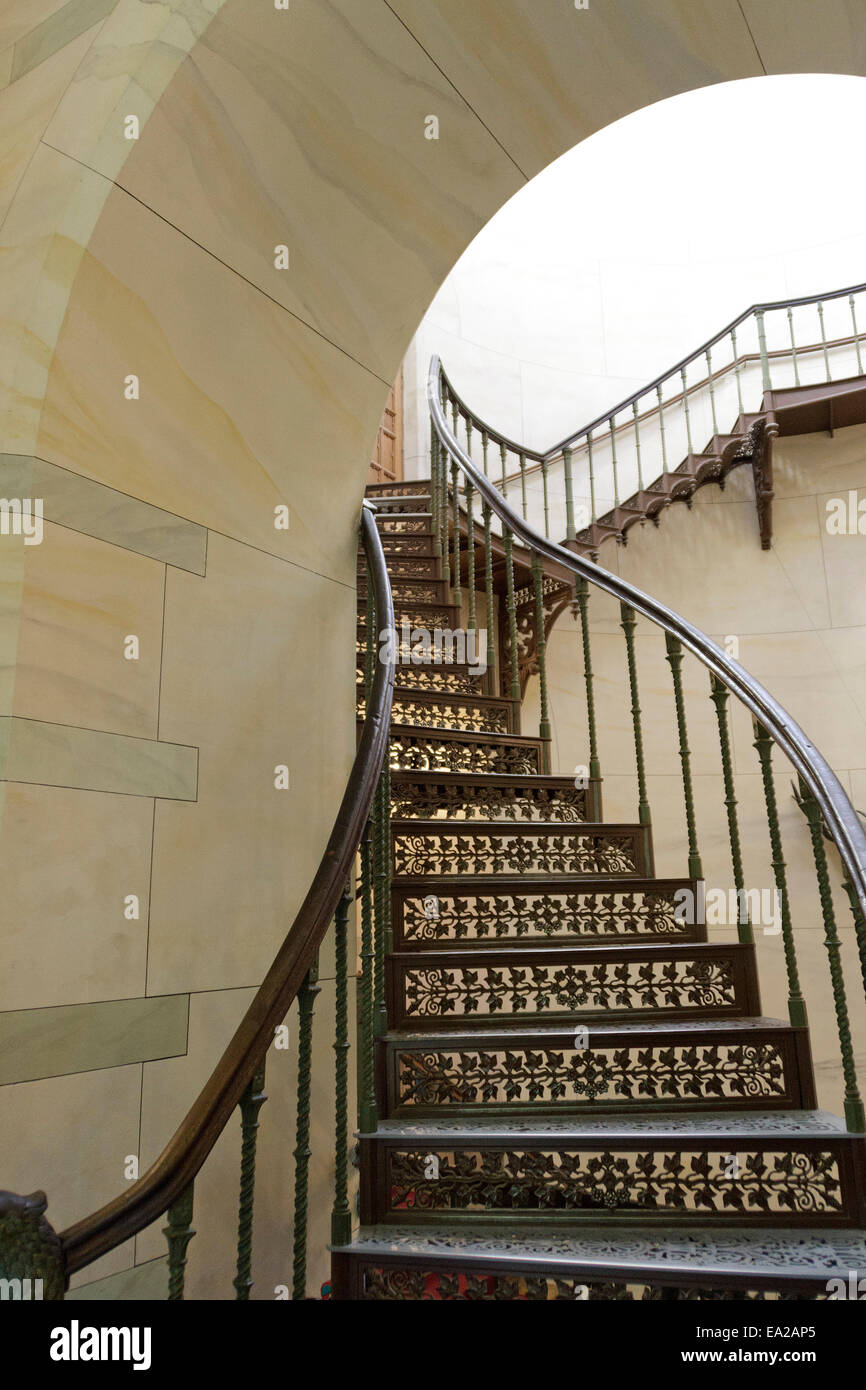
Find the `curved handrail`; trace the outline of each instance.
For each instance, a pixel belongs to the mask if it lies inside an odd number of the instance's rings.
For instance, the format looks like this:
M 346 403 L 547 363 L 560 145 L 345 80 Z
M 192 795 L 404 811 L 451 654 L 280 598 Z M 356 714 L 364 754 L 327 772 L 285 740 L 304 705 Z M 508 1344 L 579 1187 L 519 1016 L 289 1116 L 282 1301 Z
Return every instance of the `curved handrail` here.
M 830 765 L 798 724 L 756 679 L 700 630 L 665 605 L 609 571 L 536 533 L 508 504 L 494 484 L 478 470 L 451 431 L 440 400 L 440 381 L 445 380 L 438 355 L 432 356 L 427 380 L 427 397 L 434 428 L 441 444 L 511 533 L 539 555 L 587 579 L 673 635 L 741 700 L 787 755 L 816 799 L 847 869 L 862 911 L 866 912 L 866 836 L 855 811 Z
M 503 444 L 513 453 L 521 454 L 538 462 L 551 461 L 595 429 L 630 407 L 702 356 L 727 337 L 742 323 L 756 314 L 826 302 L 866 291 L 866 282 L 821 294 L 783 300 L 753 304 L 743 311 L 716 334 L 647 384 L 556 444 L 541 452 L 532 450 L 503 436 L 467 406 L 448 380 L 449 391 L 461 411 L 471 418 L 476 428 L 498 443 Z
M 387 746 L 395 671 L 391 663 L 377 663 L 361 739 L 333 829 L 313 882 L 265 978 L 204 1088 L 156 1161 L 125 1193 L 60 1234 L 67 1274 L 72 1274 L 161 1217 L 195 1178 L 254 1075 L 275 1031 L 295 998 L 329 926 L 350 873 L 352 862 L 368 815 Z M 362 535 L 382 627 L 394 627 L 393 604 L 383 550 L 370 503 L 362 507 Z

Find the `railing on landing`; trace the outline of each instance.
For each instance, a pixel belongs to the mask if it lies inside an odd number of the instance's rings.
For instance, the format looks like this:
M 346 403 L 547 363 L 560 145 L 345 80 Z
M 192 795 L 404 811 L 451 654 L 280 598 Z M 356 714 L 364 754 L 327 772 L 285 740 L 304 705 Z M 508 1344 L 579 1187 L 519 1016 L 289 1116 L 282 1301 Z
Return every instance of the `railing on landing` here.
M 590 529 L 604 516 L 634 500 L 688 458 L 699 456 L 706 442 L 722 438 L 726 422 L 745 419 L 767 391 L 817 385 L 862 375 L 865 344 L 858 323 L 858 304 L 864 322 L 864 283 L 824 294 L 752 305 L 690 354 L 632 394 L 546 450 L 537 451 L 506 437 L 469 409 L 448 381 L 448 398 L 470 429 L 466 451 L 506 498 L 520 488 L 521 514 L 550 539 L 550 516 L 557 492 L 564 504 L 560 535 L 569 542 L 591 540 Z M 646 464 L 651 452 L 662 466 L 651 472 Z
M 862 1132 L 866 1125 L 854 1060 L 850 1013 L 842 967 L 842 949 L 825 852 L 822 822 L 839 851 L 845 870 L 845 885 L 853 917 L 862 984 L 866 991 L 866 834 L 835 773 L 808 736 L 765 688 L 703 632 L 663 604 L 564 545 L 551 542 L 550 498 L 544 471 L 544 535 L 527 520 L 526 458 L 550 459 L 514 445 L 473 414 L 452 388 L 436 356 L 430 366 L 427 391 L 431 422 L 431 483 L 437 551 L 442 555 L 445 574 L 460 584 L 464 566 L 461 554 L 462 506 L 475 539 L 474 498 L 481 498 L 489 611 L 492 615 L 489 575 L 493 518 L 501 525 L 505 567 L 504 651 L 499 654 L 505 685 L 519 692 L 514 567 L 514 542 L 525 546 L 531 558 L 541 737 L 550 739 L 545 622 L 545 568 L 574 575 L 574 610 L 581 618 L 590 778 L 601 776 L 588 610 L 590 592 L 598 589 L 619 601 L 632 715 L 639 819 L 647 827 L 651 823 L 634 633 L 638 613 L 664 633 L 679 747 L 690 878 L 702 879 L 682 665 L 685 649 L 707 669 L 718 728 L 726 820 L 737 903 L 747 902 L 728 714 L 731 693 L 751 712 L 764 796 L 770 858 L 779 902 L 791 1023 L 804 1026 L 807 1017 L 798 961 L 772 763 L 773 744 L 786 755 L 798 775 L 802 804 L 808 816 L 841 1057 L 846 1121 L 851 1132 Z M 503 485 L 496 485 L 487 474 L 489 442 L 499 443 L 503 459 L 515 449 L 520 457 L 522 514 L 507 501 L 507 469 Z M 718 337 L 730 334 L 752 313 L 760 325 L 767 311 L 815 301 L 792 301 L 791 305 L 760 305 L 742 315 Z M 573 540 L 572 498 L 567 484 L 564 515 L 553 518 L 559 533 Z M 738 913 L 739 940 L 753 942 L 753 926 L 748 913 Z M 471 456 L 473 433 L 481 442 L 485 463 L 478 469 Z M 590 437 L 599 420 L 565 441 L 565 453 L 582 436 Z M 638 402 L 642 392 L 599 419 L 612 423 L 622 406 Z M 762 326 L 761 370 L 768 371 Z M 467 448 L 459 441 L 460 426 L 465 430 Z M 866 286 L 836 294 L 853 296 Z

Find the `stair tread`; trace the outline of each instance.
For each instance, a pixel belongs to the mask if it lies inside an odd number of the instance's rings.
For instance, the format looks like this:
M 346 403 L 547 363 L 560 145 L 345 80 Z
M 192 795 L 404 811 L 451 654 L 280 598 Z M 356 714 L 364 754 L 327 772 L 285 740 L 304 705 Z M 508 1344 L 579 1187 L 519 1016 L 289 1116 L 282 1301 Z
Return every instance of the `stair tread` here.
M 635 1272 L 685 1271 L 694 1279 L 698 1274 L 735 1276 L 742 1283 L 747 1276 L 789 1281 L 807 1279 L 820 1283 L 833 1276 L 847 1279 L 850 1270 L 862 1270 L 866 1261 L 866 1230 L 808 1229 L 795 1233 L 778 1228 L 729 1230 L 697 1226 L 685 1230 L 646 1232 L 611 1228 L 610 1224 L 557 1230 L 547 1226 L 523 1226 L 516 1232 L 505 1232 L 501 1226 L 486 1227 L 480 1222 L 471 1228 L 422 1227 L 394 1224 L 360 1227 L 350 1245 L 338 1248 L 355 1255 L 402 1255 L 410 1258 L 453 1257 L 480 1263 L 501 1260 L 518 1265 L 530 1260 L 549 1266 L 560 1260 L 602 1270 L 620 1267 Z
M 405 1140 L 413 1144 L 445 1138 L 457 1139 L 464 1146 L 474 1140 L 513 1139 L 519 1136 L 521 1143 L 544 1143 L 547 1138 L 576 1143 L 602 1140 L 609 1145 L 638 1137 L 679 1143 L 685 1136 L 693 1141 L 703 1139 L 716 1143 L 736 1139 L 789 1139 L 828 1136 L 862 1142 L 863 1135 L 849 1135 L 843 1120 L 822 1110 L 776 1110 L 768 1111 L 726 1111 L 718 1113 L 653 1112 L 634 1116 L 611 1114 L 592 1116 L 532 1116 L 522 1112 L 514 1117 L 474 1115 L 461 1117 L 387 1118 L 380 1120 L 377 1130 L 364 1134 L 364 1138 Z
M 435 1031 L 409 1031 L 391 1030 L 381 1036 L 381 1042 L 399 1045 L 416 1045 L 431 1049 L 440 1046 L 449 1050 L 470 1044 L 486 1051 L 499 1046 L 543 1045 L 547 1038 L 574 1037 L 574 1024 L 552 1021 L 499 1030 L 475 1028 Z M 761 1016 L 735 1019 L 701 1019 L 646 1020 L 632 1023 L 607 1020 L 592 1024 L 590 1031 L 590 1045 L 600 1046 L 603 1041 L 617 1037 L 681 1033 L 691 1037 L 697 1034 L 705 1034 L 717 1041 L 722 1035 L 751 1034 L 762 1032 L 796 1031 L 793 1025 L 784 1020 Z

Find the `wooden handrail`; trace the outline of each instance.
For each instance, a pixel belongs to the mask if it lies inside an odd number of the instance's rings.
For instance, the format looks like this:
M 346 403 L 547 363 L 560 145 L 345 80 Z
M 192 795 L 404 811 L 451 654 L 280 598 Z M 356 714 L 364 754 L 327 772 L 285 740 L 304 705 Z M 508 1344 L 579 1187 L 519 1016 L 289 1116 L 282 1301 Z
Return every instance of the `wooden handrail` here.
M 387 747 L 394 680 L 394 665 L 380 662 L 376 666 L 364 727 L 346 789 L 326 848 L 310 888 L 262 984 L 204 1088 L 156 1161 L 126 1192 L 60 1234 L 67 1276 L 86 1266 L 162 1216 L 197 1175 L 255 1073 L 278 1027 L 294 1000 L 324 938 L 346 884 L 368 814 Z M 365 503 L 362 509 L 361 531 L 382 628 L 394 626 L 392 594 L 372 505 Z

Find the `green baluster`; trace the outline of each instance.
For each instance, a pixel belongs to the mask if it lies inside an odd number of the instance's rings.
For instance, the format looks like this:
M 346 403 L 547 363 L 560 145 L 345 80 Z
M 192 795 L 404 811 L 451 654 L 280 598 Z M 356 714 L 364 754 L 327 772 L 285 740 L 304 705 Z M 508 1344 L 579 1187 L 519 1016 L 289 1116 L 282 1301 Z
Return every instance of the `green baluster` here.
M 187 1258 L 187 1249 L 190 1241 L 196 1233 L 192 1225 L 194 1198 L 194 1184 L 192 1181 L 171 1206 L 167 1213 L 168 1225 L 162 1229 L 168 1243 L 168 1301 L 182 1301 L 184 1297 L 185 1273 Z
M 788 1009 L 791 1025 L 807 1026 L 807 1011 L 800 984 L 791 919 L 786 869 L 783 853 L 772 767 L 772 737 L 757 721 L 753 721 L 755 736 L 754 745 L 759 755 L 767 815 L 773 868 L 779 902 L 788 986 Z
M 857 942 L 863 988 L 866 996 L 866 920 L 858 898 L 847 872 L 845 871 L 843 879 L 843 885 L 850 902 L 855 930 L 855 937 Z
M 738 940 L 746 945 L 754 941 L 752 926 L 745 893 L 736 799 L 727 710 L 729 691 L 721 679 L 710 672 L 711 698 L 715 706 L 719 735 L 725 794 L 725 798 L 734 881 L 738 897 Z
M 448 455 L 443 445 L 441 461 L 441 486 L 440 523 L 442 531 L 442 539 L 441 546 L 446 592 L 450 592 L 451 586 L 451 575 L 449 551 L 449 514 Z
M 543 576 L 540 556 L 533 551 L 531 559 L 531 566 L 535 605 L 536 644 L 540 689 L 540 713 L 539 736 L 548 746 L 552 736 L 549 715 L 546 661 L 546 642 L 544 616 Z M 550 767 L 549 745 L 545 750 L 545 764 L 548 771 Z
M 508 627 L 510 650 L 510 699 L 519 700 L 521 695 L 519 674 L 513 560 L 513 537 L 509 527 L 503 526 L 506 576 L 506 614 Z
M 374 797 L 373 816 L 373 864 L 374 872 L 373 895 L 374 953 L 373 978 L 373 1027 L 375 1037 L 388 1030 L 385 1005 L 384 963 L 385 955 L 385 908 L 388 879 L 388 857 L 390 849 L 388 842 L 388 810 L 385 800 L 385 766 L 383 763 Z
M 589 759 L 589 772 L 594 791 L 601 777 L 597 743 L 597 732 L 594 699 L 594 680 L 591 659 L 590 631 L 588 617 L 589 583 L 586 577 L 580 576 L 575 580 L 575 602 L 580 612 L 588 727 Z M 596 814 L 595 819 L 600 819 L 600 815 Z
M 468 531 L 467 544 L 467 577 L 468 599 L 468 626 L 470 630 L 474 630 L 476 626 L 475 560 L 474 505 L 474 488 L 468 477 L 465 486 Z
M 492 555 L 491 523 L 492 511 L 490 504 L 485 500 L 482 504 L 482 514 L 484 523 L 485 543 L 485 583 L 487 638 L 486 660 L 487 666 L 488 686 L 491 690 L 495 668 L 495 652 L 494 641 L 495 619 Z
M 667 475 L 668 469 L 668 465 L 663 407 L 662 385 L 656 387 L 657 394 L 659 425 L 663 469 L 663 473 Z
M 866 1130 L 866 1115 L 858 1087 L 846 993 L 841 958 L 841 945 L 837 928 L 824 844 L 821 810 L 811 791 L 800 777 L 801 803 L 809 824 L 825 933 L 824 943 L 827 949 L 845 1087 L 845 1117 L 849 1132 L 860 1133 Z
M 541 466 L 543 489 L 543 504 L 544 514 L 545 536 L 548 540 L 550 538 L 549 519 L 548 474 L 548 464 L 546 456 L 541 459 Z
M 453 600 L 458 606 L 462 603 L 461 574 L 460 527 L 459 502 L 459 471 L 458 464 L 452 460 L 451 471 L 452 495 L 453 592 Z
M 862 368 L 861 351 L 857 323 L 856 316 L 855 299 L 853 294 L 849 296 L 849 303 L 851 315 L 857 362 L 858 375 L 862 375 Z
M 788 305 L 787 312 L 789 330 L 795 385 L 799 388 L 800 382 L 797 352 L 795 338 L 792 307 Z
M 507 447 L 504 443 L 500 443 L 501 475 L 501 488 L 503 497 L 507 499 Z
M 265 1074 L 265 1059 L 263 1059 L 242 1097 L 239 1106 L 241 1117 L 241 1175 L 240 1182 L 236 1276 L 233 1283 L 238 1301 L 248 1301 L 252 1285 L 251 1272 L 252 1238 L 256 1152 L 259 1110 L 267 1098 L 264 1092 Z
M 637 468 L 638 492 L 643 491 L 643 483 L 640 439 L 638 402 L 636 400 L 633 404 L 634 430 Z
M 482 455 L 483 471 L 486 478 L 488 475 L 488 453 L 489 437 L 486 430 L 482 430 Z
M 526 460 L 525 453 L 521 452 L 519 456 L 522 509 L 522 515 L 525 520 L 527 516 L 526 468 Z
M 439 495 L 440 491 L 438 471 L 439 467 L 439 442 L 431 419 L 431 448 L 430 457 L 431 461 L 430 480 L 431 510 L 431 523 L 434 539 L 434 552 L 441 560 L 441 538 L 439 520 Z
M 766 336 L 763 310 L 756 310 L 756 317 L 762 375 L 762 386 L 764 393 L 771 390 L 770 366 L 766 343 Z
M 572 450 L 566 446 L 563 451 L 563 463 L 566 509 L 566 537 L 568 541 L 575 541 L 576 535 L 574 508 L 572 464 Z
M 593 443 L 591 430 L 587 436 L 588 471 L 590 492 L 591 512 L 591 523 L 595 523 L 597 516 L 595 489 L 595 482 L 592 447 Z
M 618 471 L 618 466 L 616 452 L 615 421 L 615 416 L 611 416 L 609 422 L 611 450 L 611 460 L 614 500 L 614 505 L 618 508 L 620 501 L 619 494 Z
M 688 741 L 686 717 L 682 683 L 682 665 L 683 655 L 680 641 L 672 633 L 666 633 L 666 651 L 672 674 L 679 741 L 679 749 L 682 771 L 689 850 L 688 873 L 691 879 L 703 879 L 703 873 L 697 843 L 693 793 L 691 775 L 691 757 Z
M 337 906 L 335 917 L 335 1040 L 333 1045 L 335 1054 L 335 1193 L 331 1219 L 331 1243 L 338 1246 L 348 1244 L 351 1239 L 352 1218 L 348 1195 L 348 1057 L 350 1046 L 348 1032 L 348 915 L 354 900 L 354 885 L 350 879 Z
M 824 315 L 824 308 L 823 303 L 819 300 L 817 308 L 820 326 L 820 330 L 826 376 L 828 383 L 831 379 L 827 340 L 825 332 Z
M 708 383 L 711 407 L 711 415 L 713 427 L 713 433 L 714 437 L 719 434 L 717 419 L 715 397 L 715 390 L 711 359 L 711 349 L 707 347 L 706 354 L 706 360 L 708 379 Z
M 309 1162 L 311 1156 L 310 1143 L 310 1108 L 312 1065 L 312 1036 L 315 999 L 320 990 L 318 982 L 318 963 L 313 962 L 298 993 L 298 1061 L 296 1127 L 294 1217 L 293 1234 L 293 1300 L 303 1300 L 306 1296 L 307 1238 Z
M 736 385 L 738 404 L 738 414 L 741 416 L 744 412 L 741 381 L 741 370 L 737 346 L 736 330 L 734 327 L 731 331 L 732 357 Z
M 690 456 L 694 453 L 691 430 L 689 401 L 686 372 L 686 367 L 681 368 L 682 396 L 686 430 L 687 440 L 687 451 Z
M 639 801 L 638 818 L 641 826 L 651 827 L 651 816 L 647 792 L 644 759 L 642 727 L 634 637 L 636 622 L 634 609 L 628 604 L 620 602 L 621 624 L 625 636 L 634 736 Z M 646 838 L 649 849 L 650 838 L 647 832 Z
M 358 1048 L 359 1128 L 365 1133 L 377 1128 L 377 1116 L 374 1074 L 374 972 L 375 960 L 372 907 L 372 826 L 368 817 L 361 842 L 361 931 L 360 974 L 358 982 Z

